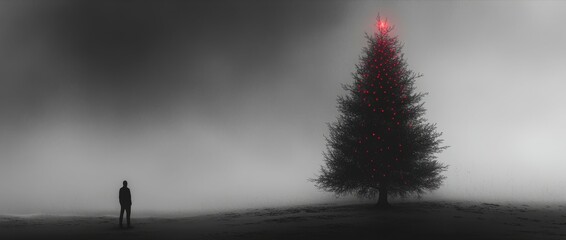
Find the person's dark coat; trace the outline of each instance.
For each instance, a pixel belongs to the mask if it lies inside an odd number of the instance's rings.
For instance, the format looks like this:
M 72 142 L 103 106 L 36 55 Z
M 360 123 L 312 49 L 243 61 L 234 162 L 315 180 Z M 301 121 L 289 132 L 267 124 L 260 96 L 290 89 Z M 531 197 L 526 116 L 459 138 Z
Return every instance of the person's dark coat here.
M 132 204 L 130 190 L 128 187 L 121 187 L 119 193 L 119 197 L 120 205 L 125 206 L 131 206 Z

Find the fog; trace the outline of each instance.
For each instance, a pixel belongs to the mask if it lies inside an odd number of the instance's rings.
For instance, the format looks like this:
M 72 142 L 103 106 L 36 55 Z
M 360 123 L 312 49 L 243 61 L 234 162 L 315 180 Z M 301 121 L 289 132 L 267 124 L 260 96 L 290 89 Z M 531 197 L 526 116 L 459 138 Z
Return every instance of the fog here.
M 417 81 L 417 90 L 430 93 L 426 98 L 427 118 L 437 126 L 449 148 L 437 157 L 449 166 L 444 185 L 426 198 L 497 201 L 565 201 L 566 179 L 562 136 L 566 135 L 566 110 L 561 106 L 566 100 L 563 94 L 566 56 L 566 33 L 562 25 L 566 20 L 566 3 L 556 1 L 508 2 L 480 2 L 412 1 L 375 3 L 370 1 L 242 1 L 238 2 L 118 1 L 1 1 L 0 10 L 0 213 L 67 213 L 91 211 L 112 211 L 118 209 L 118 193 L 122 180 L 128 180 L 132 194 L 134 211 L 188 211 L 243 208 L 337 201 L 334 194 L 320 191 L 308 179 L 315 176 L 323 163 L 324 136 L 328 131 L 326 124 L 337 119 L 336 96 L 345 93 L 340 84 L 352 82 L 351 75 L 365 45 L 364 32 L 371 33 L 378 13 L 390 20 L 404 46 L 404 53 L 411 69 L 425 75 Z

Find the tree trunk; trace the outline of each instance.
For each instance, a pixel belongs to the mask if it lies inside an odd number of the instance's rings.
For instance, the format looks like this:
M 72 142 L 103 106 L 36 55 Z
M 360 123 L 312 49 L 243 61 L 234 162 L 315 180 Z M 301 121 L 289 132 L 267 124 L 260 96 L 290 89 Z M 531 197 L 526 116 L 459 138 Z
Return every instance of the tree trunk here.
M 378 208 L 389 208 L 390 206 L 387 199 L 387 187 L 384 186 L 379 188 L 379 195 L 377 205 Z

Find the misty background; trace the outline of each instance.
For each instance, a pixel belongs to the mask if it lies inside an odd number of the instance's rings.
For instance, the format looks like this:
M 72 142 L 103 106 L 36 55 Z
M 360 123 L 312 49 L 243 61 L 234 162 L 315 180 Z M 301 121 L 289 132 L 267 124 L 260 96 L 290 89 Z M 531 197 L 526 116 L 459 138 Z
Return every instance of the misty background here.
M 417 90 L 430 93 L 426 98 L 427 118 L 438 126 L 449 148 L 437 157 L 449 166 L 444 185 L 425 198 L 501 201 L 566 201 L 566 186 L 564 141 L 566 116 L 564 86 L 566 51 L 566 3 L 557 1 L 490 2 L 454 1 L 414 1 L 391 2 L 353 1 L 164 1 L 27 1 L 0 1 L 0 213 L 68 213 L 90 211 L 118 211 L 118 193 L 122 180 L 128 180 L 132 192 L 134 217 L 137 211 L 189 211 L 257 207 L 334 201 L 334 194 L 320 191 L 308 180 L 317 174 L 323 161 L 327 123 L 337 119 L 336 96 L 345 93 L 340 85 L 352 82 L 351 75 L 366 43 L 363 32 L 373 33 L 377 13 L 391 21 L 402 43 L 409 68 L 425 75 L 417 81 Z

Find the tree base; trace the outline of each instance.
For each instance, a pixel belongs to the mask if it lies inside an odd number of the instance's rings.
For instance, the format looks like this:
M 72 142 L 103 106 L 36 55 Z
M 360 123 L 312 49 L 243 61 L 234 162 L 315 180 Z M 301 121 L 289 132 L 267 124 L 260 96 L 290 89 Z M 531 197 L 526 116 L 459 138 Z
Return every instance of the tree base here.
M 377 202 L 379 203 L 375 204 L 375 207 L 379 209 L 390 209 L 392 206 L 387 202 Z
M 389 209 L 391 206 L 388 201 L 388 192 L 386 187 L 380 187 L 379 190 L 378 203 L 377 201 L 376 207 L 380 209 Z

